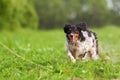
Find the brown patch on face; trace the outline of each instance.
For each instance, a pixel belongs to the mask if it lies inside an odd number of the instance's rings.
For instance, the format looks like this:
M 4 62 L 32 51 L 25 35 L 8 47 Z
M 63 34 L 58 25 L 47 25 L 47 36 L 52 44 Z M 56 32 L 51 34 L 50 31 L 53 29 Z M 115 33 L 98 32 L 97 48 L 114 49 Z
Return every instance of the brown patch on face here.
M 74 39 L 77 40 L 78 40 L 79 36 L 79 34 L 74 34 Z
M 74 34 L 73 37 L 74 41 L 77 41 L 79 37 L 79 34 Z

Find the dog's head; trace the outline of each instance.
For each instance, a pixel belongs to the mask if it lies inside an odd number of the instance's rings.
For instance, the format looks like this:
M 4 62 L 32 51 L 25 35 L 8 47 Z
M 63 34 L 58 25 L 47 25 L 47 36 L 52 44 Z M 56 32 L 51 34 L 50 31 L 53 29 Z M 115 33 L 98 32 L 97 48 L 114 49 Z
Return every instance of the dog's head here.
M 66 33 L 66 36 L 69 41 L 73 43 L 74 42 L 80 39 L 83 39 L 84 37 L 81 31 L 85 31 L 86 29 L 86 23 L 81 22 L 81 23 L 76 25 L 66 24 L 64 28 L 64 32 Z

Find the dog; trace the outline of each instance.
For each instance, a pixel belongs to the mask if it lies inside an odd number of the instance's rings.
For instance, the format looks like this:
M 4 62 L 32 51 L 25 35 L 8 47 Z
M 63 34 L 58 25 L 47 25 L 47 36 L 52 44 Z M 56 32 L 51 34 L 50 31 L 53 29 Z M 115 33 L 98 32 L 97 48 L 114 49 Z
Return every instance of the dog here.
M 67 45 L 66 44 L 67 48 L 67 53 L 73 63 L 77 62 L 76 61 L 77 56 L 80 60 L 86 60 L 86 55 L 89 54 L 90 58 L 93 60 L 97 60 L 99 58 L 98 53 L 98 41 L 97 37 L 95 33 L 87 29 L 87 24 L 84 22 L 80 22 L 80 23 L 75 25 L 67 24 L 64 26 L 64 31 L 66 35 L 66 39 Z

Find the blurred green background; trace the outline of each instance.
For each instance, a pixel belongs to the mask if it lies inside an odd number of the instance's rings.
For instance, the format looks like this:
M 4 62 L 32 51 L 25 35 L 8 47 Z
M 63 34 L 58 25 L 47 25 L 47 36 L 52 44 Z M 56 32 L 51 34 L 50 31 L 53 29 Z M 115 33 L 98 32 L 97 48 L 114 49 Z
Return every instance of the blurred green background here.
M 120 0 L 0 0 L 0 80 L 120 80 L 120 43 L 120 6 Z M 87 22 L 88 28 L 92 28 L 92 30 L 97 34 L 99 45 L 99 52 L 100 60 L 96 61 L 92 61 L 82 62 L 78 58 L 76 64 L 73 64 L 68 57 L 66 52 L 65 39 L 65 35 L 62 29 L 66 23 L 77 24 L 82 21 Z
M 39 29 L 50 29 L 63 28 L 64 24 L 68 23 L 75 24 L 81 22 L 79 21 L 83 21 L 87 22 L 90 27 L 102 27 L 105 25 L 113 25 L 120 26 L 120 21 L 119 23 L 120 17 L 120 5 L 119 7 L 120 0 L 81 0 L 0 0 L 0 30 L 6 29 L 10 30 L 14 30 L 22 28 Z

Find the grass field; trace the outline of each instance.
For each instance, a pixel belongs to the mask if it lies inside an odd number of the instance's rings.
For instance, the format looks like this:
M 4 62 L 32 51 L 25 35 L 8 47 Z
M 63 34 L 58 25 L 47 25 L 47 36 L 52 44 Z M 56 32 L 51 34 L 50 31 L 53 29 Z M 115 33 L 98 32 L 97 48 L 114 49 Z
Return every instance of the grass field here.
M 92 29 L 92 30 L 96 32 L 98 37 L 99 43 L 99 51 L 100 57 L 101 59 L 97 61 L 92 61 L 90 60 L 86 62 L 82 62 L 78 60 L 76 64 L 73 64 L 69 59 L 66 53 L 65 40 L 65 35 L 62 30 L 56 30 L 40 31 L 24 30 L 20 30 L 12 32 L 8 31 L 1 31 L 0 34 L 0 80 L 70 80 L 74 77 L 74 80 L 120 80 L 120 32 L 120 28 L 116 27 L 104 27 L 106 28 Z

